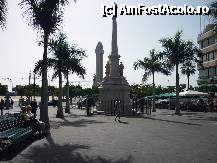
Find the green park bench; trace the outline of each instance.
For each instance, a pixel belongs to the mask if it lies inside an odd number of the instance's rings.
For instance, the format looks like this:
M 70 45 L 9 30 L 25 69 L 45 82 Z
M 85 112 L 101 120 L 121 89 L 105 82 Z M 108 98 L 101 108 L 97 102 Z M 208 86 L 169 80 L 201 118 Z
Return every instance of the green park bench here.
M 0 150 L 4 150 L 3 149 L 8 146 L 6 145 L 5 144 L 6 141 L 8 145 L 9 146 L 13 144 L 17 143 L 24 140 L 32 134 L 35 132 L 31 126 L 24 126 L 24 125 L 21 118 L 20 114 L 12 114 L 10 115 L 5 115 L 0 117 Z

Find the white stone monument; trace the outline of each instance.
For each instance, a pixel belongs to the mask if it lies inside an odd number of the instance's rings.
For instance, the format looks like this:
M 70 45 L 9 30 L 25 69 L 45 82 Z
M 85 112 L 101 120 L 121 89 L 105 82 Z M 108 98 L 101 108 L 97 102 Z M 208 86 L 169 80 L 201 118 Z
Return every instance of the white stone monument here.
M 93 87 L 99 87 L 101 85 L 103 78 L 103 56 L 104 52 L 102 43 L 100 42 L 98 42 L 98 43 L 95 50 L 96 56 L 96 75 L 95 73 L 94 77 Z
M 116 17 L 113 17 L 113 19 L 112 42 L 111 47 L 112 45 L 111 53 L 108 58 L 109 58 L 109 60 L 106 65 L 105 67 L 106 71 L 105 72 L 106 76 L 104 78 L 102 82 L 102 84 L 99 88 L 100 94 L 100 110 L 104 111 L 107 115 L 111 114 L 111 116 L 114 112 L 114 99 L 118 99 L 117 98 L 121 101 L 120 105 L 121 109 L 121 115 L 125 115 L 130 113 L 130 106 L 129 108 L 130 100 L 130 96 L 129 98 L 130 93 L 129 89 L 129 85 L 123 74 L 124 64 L 123 66 L 122 62 L 119 64 L 120 55 L 118 54 L 117 37 L 117 26 Z

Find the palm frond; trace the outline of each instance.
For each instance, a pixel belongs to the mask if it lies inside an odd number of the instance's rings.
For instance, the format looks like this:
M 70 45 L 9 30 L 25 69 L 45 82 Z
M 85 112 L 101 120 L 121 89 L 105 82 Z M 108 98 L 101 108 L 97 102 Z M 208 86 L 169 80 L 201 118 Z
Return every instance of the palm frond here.
M 58 71 L 54 71 L 53 75 L 52 76 L 52 81 L 58 77 L 59 77 L 59 72 Z
M 22 0 L 20 4 L 19 4 L 24 10 L 23 16 L 26 17 L 29 22 L 29 25 L 33 27 L 33 29 L 35 29 L 39 31 L 42 31 L 48 35 L 52 34 L 57 29 L 59 29 L 59 27 L 63 20 L 64 7 L 70 2 L 67 0 Z
M 149 71 L 144 73 L 142 78 L 142 82 L 146 82 L 149 76 L 151 76 L 153 74 Z
M 154 73 L 162 73 L 166 75 L 170 75 L 171 67 L 172 66 L 165 62 L 164 61 L 166 60 L 162 60 L 163 55 L 161 54 L 163 53 L 158 52 L 154 49 L 153 49 L 149 51 L 150 58 L 145 57 L 143 60 L 136 60 L 138 61 L 134 62 L 134 66 L 133 64 L 135 70 L 139 69 L 143 69 L 145 72 L 143 76 L 143 81 L 146 81 L 148 77 Z
M 41 75 L 42 72 L 43 60 L 40 60 L 35 63 L 35 67 L 33 71 L 34 71 L 34 73 Z M 53 58 L 48 58 L 47 61 L 47 67 L 50 68 L 54 67 L 55 63 L 56 65 L 56 60 L 52 59 Z
M 217 21 L 217 1 L 215 1 L 211 3 L 209 8 L 210 10 L 210 15 L 213 19 L 214 23 L 216 23 Z
M 183 32 L 182 31 L 178 31 L 173 38 L 166 38 L 159 40 L 162 45 L 163 49 L 164 48 L 162 53 L 161 54 L 162 58 L 164 59 L 166 58 L 168 63 L 170 64 L 170 67 L 172 67 L 176 65 L 184 63 L 187 60 L 196 60 L 200 54 L 200 52 L 197 47 L 198 46 L 195 46 L 193 42 L 188 40 L 186 41 L 182 39 Z
M 193 60 L 189 60 L 184 63 L 183 64 L 181 67 L 181 73 L 188 76 L 195 74 L 196 70 L 196 65 L 194 64 L 196 64 Z
M 86 72 L 85 68 L 82 66 L 81 62 L 82 58 L 86 57 L 86 54 L 84 50 L 80 48 L 79 49 L 77 45 L 71 45 L 67 42 L 67 38 L 65 34 L 61 33 L 56 37 L 49 40 L 49 52 L 52 53 L 52 57 L 54 61 L 55 59 L 55 63 L 52 65 L 54 70 L 55 70 L 53 78 L 55 78 L 57 77 L 59 73 L 56 72 L 62 72 L 65 77 L 69 75 L 69 73 L 75 73 L 83 78 L 84 78 L 84 75 Z
M 6 25 L 6 21 L 7 9 L 7 4 L 6 0 L 0 0 L 0 28 L 3 29 L 4 29 Z
M 41 75 L 42 70 L 43 60 L 40 60 L 35 63 L 34 73 Z

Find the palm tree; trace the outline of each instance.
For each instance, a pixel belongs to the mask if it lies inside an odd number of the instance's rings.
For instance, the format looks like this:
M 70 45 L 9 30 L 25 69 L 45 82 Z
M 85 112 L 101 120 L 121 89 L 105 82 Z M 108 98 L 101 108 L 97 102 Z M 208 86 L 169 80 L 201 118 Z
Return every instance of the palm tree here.
M 179 99 L 179 90 L 180 92 L 179 83 L 179 66 L 185 62 L 189 60 L 198 61 L 196 57 L 200 55 L 200 52 L 196 46 L 190 41 L 184 41 L 182 38 L 182 31 L 178 31 L 175 35 L 174 38 L 165 38 L 160 40 L 160 44 L 161 43 L 164 50 L 161 54 L 163 58 L 167 60 L 170 65 L 170 66 L 175 67 L 176 71 L 176 109 L 175 113 L 179 115 L 180 114 Z
M 6 20 L 7 6 L 6 0 L 0 0 L 0 26 L 3 30 L 4 29 L 6 24 Z
M 42 64 L 42 87 L 41 96 L 40 115 L 40 119 L 44 122 L 46 126 L 46 130 L 49 131 L 50 127 L 49 123 L 48 110 L 48 103 L 47 99 L 48 93 L 47 69 L 47 56 L 48 40 L 51 35 L 56 31 L 62 22 L 63 21 L 63 17 L 64 11 L 63 13 L 64 6 L 68 5 L 68 0 L 22 0 L 20 4 L 22 8 L 26 8 L 24 13 L 29 20 L 29 25 L 30 25 L 35 29 L 41 32 L 43 40 L 44 48 Z
M 47 63 L 48 67 L 52 68 L 54 71 L 52 78 L 53 79 L 57 77 L 59 78 L 59 85 L 58 102 L 58 106 L 57 113 L 56 117 L 60 118 L 64 117 L 63 113 L 62 100 L 63 91 L 62 86 L 62 74 L 66 75 L 67 81 L 67 86 L 68 84 L 68 78 L 69 72 L 74 72 L 83 77 L 85 73 L 85 69 L 81 66 L 81 57 L 86 56 L 84 51 L 80 49 L 75 49 L 76 46 L 72 46 L 72 47 L 68 44 L 66 39 L 66 35 L 65 35 L 61 33 L 60 34 L 56 39 L 51 39 L 48 45 L 49 45 L 49 50 L 53 55 L 53 57 L 47 59 Z M 42 66 L 42 62 L 41 60 L 36 63 L 36 64 L 34 72 L 41 72 Z M 69 113 L 69 112 L 66 108 L 66 112 Z M 69 104 L 69 98 L 68 100 L 68 106 Z
M 66 85 L 66 107 L 65 111 L 66 113 L 70 113 L 69 98 L 69 81 L 68 76 L 69 78 L 69 73 L 77 73 L 77 75 L 82 77 L 83 78 L 84 78 L 84 74 L 86 73 L 85 69 L 81 64 L 81 59 L 85 57 L 86 57 L 85 51 L 79 48 L 75 45 L 72 45 L 65 58 L 64 59 L 64 70 L 63 72 L 66 79 L 67 80 Z
M 153 102 L 152 109 L 154 113 L 156 111 L 155 106 L 155 73 L 162 73 L 166 75 L 169 75 L 170 73 L 168 69 L 168 68 L 165 63 L 161 62 L 158 57 L 158 53 L 154 50 L 156 49 L 152 49 L 151 51 L 150 49 L 150 58 L 145 57 L 143 60 L 139 60 L 135 62 L 134 63 L 134 68 L 135 70 L 139 68 L 144 69 L 145 72 L 143 76 L 142 81 L 146 81 L 148 77 L 152 75 L 152 79 L 153 81 L 152 85 L 153 97 Z
M 181 68 L 181 73 L 187 76 L 187 83 L 188 81 L 187 86 L 187 88 L 188 90 L 190 85 L 189 82 L 190 75 L 191 75 L 195 74 L 196 70 L 196 67 L 194 63 L 192 62 L 194 61 L 187 61 L 184 63 L 183 64 Z

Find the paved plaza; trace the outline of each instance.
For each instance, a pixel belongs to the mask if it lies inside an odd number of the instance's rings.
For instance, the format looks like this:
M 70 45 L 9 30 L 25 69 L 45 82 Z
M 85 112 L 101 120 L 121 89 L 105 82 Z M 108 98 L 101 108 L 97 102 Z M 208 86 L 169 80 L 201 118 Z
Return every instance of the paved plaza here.
M 94 115 L 91 117 L 86 117 L 84 110 L 72 109 L 70 115 L 66 114 L 64 119 L 59 119 L 55 118 L 57 108 L 49 107 L 49 112 L 51 127 L 51 136 L 41 139 L 33 140 L 29 140 L 21 145 L 16 147 L 17 149 L 12 154 L 4 154 L 0 159 L 2 162 L 21 163 L 29 162 L 38 163 L 125 163 L 217 163 L 217 113 L 207 113 L 183 112 L 182 116 L 173 115 L 174 111 L 160 110 L 150 116 L 145 115 L 137 117 L 121 117 L 122 123 L 114 122 L 114 116 Z M 15 107 L 12 111 L 19 109 Z

